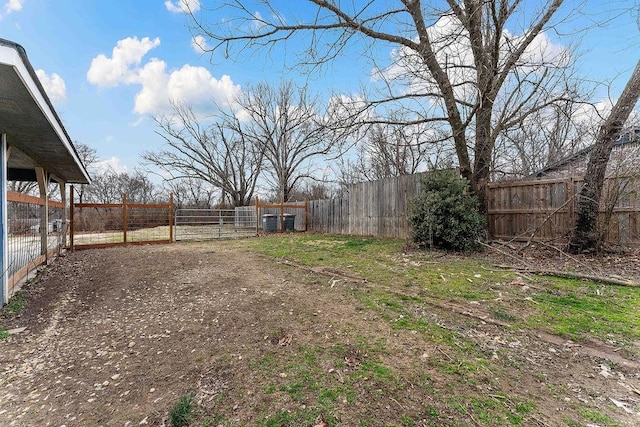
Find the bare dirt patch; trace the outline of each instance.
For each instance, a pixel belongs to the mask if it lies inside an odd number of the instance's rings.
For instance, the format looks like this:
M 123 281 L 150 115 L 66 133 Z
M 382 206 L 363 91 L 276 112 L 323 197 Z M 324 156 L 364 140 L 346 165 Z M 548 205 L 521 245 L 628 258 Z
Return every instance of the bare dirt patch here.
M 610 356 L 616 352 L 566 340 L 552 335 L 514 329 L 482 320 L 482 310 L 416 303 L 412 310 L 416 319 L 439 328 L 440 335 L 393 326 L 404 319 L 363 303 L 378 293 L 375 283 L 331 270 L 311 269 L 257 255 L 238 242 L 142 246 L 80 251 L 59 259 L 24 291 L 30 295 L 28 306 L 18 317 L 0 318 L 0 323 L 7 328 L 26 326 L 27 330 L 0 342 L 0 425 L 112 426 L 168 425 L 168 412 L 181 396 L 192 392 L 196 405 L 193 425 L 425 426 L 432 425 L 640 425 L 640 368 L 635 360 Z

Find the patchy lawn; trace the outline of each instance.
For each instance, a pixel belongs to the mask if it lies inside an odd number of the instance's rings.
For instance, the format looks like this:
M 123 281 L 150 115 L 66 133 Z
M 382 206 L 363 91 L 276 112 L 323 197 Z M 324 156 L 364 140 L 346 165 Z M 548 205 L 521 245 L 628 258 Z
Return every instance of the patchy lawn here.
M 405 251 L 404 241 L 298 234 L 241 240 L 130 247 L 75 252 L 57 261 L 23 291 L 16 304 L 2 310 L 0 329 L 28 328 L 0 340 L 0 420 L 2 425 L 129 426 L 178 424 L 196 426 L 537 426 L 630 426 L 640 424 L 640 289 L 573 280 L 519 274 L 497 268 L 485 256 L 465 257 L 433 252 Z

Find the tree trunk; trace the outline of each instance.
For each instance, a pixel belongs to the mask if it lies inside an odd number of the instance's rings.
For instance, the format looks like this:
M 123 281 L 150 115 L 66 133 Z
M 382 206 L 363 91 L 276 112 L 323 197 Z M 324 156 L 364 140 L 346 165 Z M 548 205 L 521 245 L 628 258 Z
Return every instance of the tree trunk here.
M 595 143 L 590 155 L 584 178 L 584 183 L 578 198 L 577 214 L 572 237 L 569 246 L 569 252 L 578 253 L 597 249 L 600 242 L 597 233 L 597 225 L 600 201 L 607 166 L 614 143 L 640 96 L 640 60 L 637 65 L 621 96 L 614 106 L 609 116 L 600 129 Z
M 482 214 L 486 215 L 488 209 L 487 202 L 487 187 L 490 180 L 491 164 L 493 150 L 492 125 L 493 100 L 489 98 L 485 98 L 477 113 L 476 124 L 476 138 L 474 150 L 474 163 L 472 187 L 479 200 L 480 208 Z

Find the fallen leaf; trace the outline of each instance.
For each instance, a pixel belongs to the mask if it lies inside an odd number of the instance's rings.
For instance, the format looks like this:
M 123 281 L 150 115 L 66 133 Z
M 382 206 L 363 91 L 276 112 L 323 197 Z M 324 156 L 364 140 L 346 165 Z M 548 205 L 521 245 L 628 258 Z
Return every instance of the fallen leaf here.
M 279 339 L 278 344 L 279 345 L 284 347 L 290 345 L 292 341 L 292 335 L 287 335 Z

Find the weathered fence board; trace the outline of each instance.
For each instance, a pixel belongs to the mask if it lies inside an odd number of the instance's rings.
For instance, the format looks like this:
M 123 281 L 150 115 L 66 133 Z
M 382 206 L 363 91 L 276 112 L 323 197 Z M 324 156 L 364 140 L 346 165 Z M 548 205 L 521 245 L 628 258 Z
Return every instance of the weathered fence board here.
M 355 184 L 348 188 L 348 197 L 341 199 L 330 199 L 309 201 L 309 230 L 319 232 L 371 236 L 406 238 L 409 234 L 408 220 L 410 201 L 417 196 L 420 190 L 420 180 L 423 174 L 417 174 Z
M 561 178 L 559 179 L 493 183 L 489 185 L 488 202 L 488 211 L 489 231 L 494 238 L 521 240 L 529 239 L 532 235 L 537 239 L 567 241 L 574 226 L 577 199 L 583 184 L 582 178 Z M 640 245 L 640 231 L 637 226 L 640 221 L 640 177 L 625 176 L 606 179 L 600 206 L 599 231 L 607 244 Z
M 489 231 L 494 238 L 526 240 L 534 235 L 536 239 L 552 241 L 568 239 L 574 224 L 577 203 L 576 198 L 582 186 L 582 178 L 561 178 L 544 180 L 493 183 L 489 185 L 488 204 Z M 408 220 L 411 200 L 419 194 L 422 174 L 416 174 L 350 185 L 347 198 L 308 201 L 308 229 L 312 231 L 339 234 L 405 238 L 410 235 Z M 640 245 L 640 177 L 616 177 L 607 180 L 601 205 L 600 228 L 606 242 L 611 244 Z

